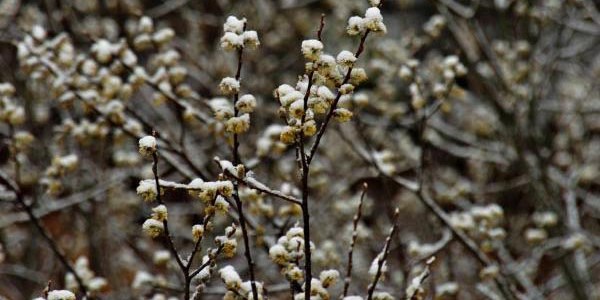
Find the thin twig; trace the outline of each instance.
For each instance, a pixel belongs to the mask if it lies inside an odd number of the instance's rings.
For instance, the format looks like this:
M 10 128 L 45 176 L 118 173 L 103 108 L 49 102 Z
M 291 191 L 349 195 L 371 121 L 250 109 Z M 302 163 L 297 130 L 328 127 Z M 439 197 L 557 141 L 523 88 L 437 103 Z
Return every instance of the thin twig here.
M 362 213 L 362 208 L 364 199 L 368 186 L 369 185 L 365 182 L 362 187 L 362 191 L 356 213 L 353 219 L 353 226 L 352 237 L 348 253 L 348 262 L 345 280 L 344 281 L 344 286 L 342 295 L 340 298 L 347 296 L 347 295 L 351 280 L 353 263 L 353 252 L 354 248 L 358 235 L 357 229 L 358 227 L 358 223 L 361 217 Z
M 382 275 L 383 271 L 383 267 L 389 253 L 391 242 L 398 228 L 398 224 L 400 209 L 396 208 L 394 213 L 393 220 L 393 224 L 387 237 L 385 243 L 385 245 L 381 252 L 378 256 L 378 265 L 376 273 L 371 283 L 368 288 L 367 296 L 367 300 L 372 300 L 373 294 L 379 280 Z

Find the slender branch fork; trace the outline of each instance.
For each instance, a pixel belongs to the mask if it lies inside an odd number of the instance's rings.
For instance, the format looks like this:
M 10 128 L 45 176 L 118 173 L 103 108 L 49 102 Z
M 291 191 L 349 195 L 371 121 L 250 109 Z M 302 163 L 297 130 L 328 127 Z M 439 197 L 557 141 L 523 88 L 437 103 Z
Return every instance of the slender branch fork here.
M 177 264 L 184 278 L 184 300 L 190 300 L 190 288 L 192 279 L 211 263 L 212 259 L 205 262 L 194 271 L 190 272 L 193 264 L 194 258 L 200 250 L 200 245 L 202 241 L 202 237 L 196 241 L 187 261 L 182 260 L 177 249 L 176 248 L 169 230 L 167 219 L 163 221 L 165 243 L 166 243 L 168 249 L 175 258 Z M 161 197 L 160 188 L 161 188 L 158 170 L 158 161 L 159 163 L 158 148 L 152 155 L 153 160 L 152 169 L 157 192 L 156 195 L 156 199 L 159 204 L 165 204 Z M 206 214 L 203 220 L 203 224 L 206 224 L 214 214 Z M 215 257 L 221 252 L 223 247 L 221 245 L 217 250 Z M 216 196 L 212 201 L 213 206 L 216 200 Z M 157 131 L 153 131 L 153 136 L 157 135 Z
M 308 199 L 309 195 L 309 189 L 308 185 L 311 162 L 315 155 L 321 140 L 333 115 L 342 94 L 338 87 L 337 93 L 323 122 L 318 129 L 315 140 L 307 154 L 305 148 L 305 139 L 304 132 L 300 131 L 296 143 L 300 161 L 302 200 L 302 205 L 303 229 L 305 242 L 304 245 L 305 263 L 304 268 L 304 288 L 305 300 L 310 300 L 310 295 L 312 275 L 312 266 L 310 244 L 310 224 L 309 203 Z M 301 124 L 303 125 L 306 118 L 306 112 L 308 108 L 308 100 L 313 82 L 314 70 L 311 70 L 308 76 L 308 84 L 306 93 L 304 96 L 304 112 L 301 118 Z M 356 52 L 354 57 L 358 58 L 364 50 L 364 45 L 370 30 L 367 29 L 361 38 Z M 324 19 L 324 15 L 322 15 L 319 27 L 317 31 L 317 37 L 320 42 L 322 39 L 322 32 L 325 24 Z M 342 82 L 339 87 L 349 82 L 353 67 L 351 66 L 347 71 Z
M 390 250 L 391 242 L 394 236 L 397 231 L 398 227 L 399 214 L 400 210 L 396 207 L 394 214 L 393 221 L 393 225 L 386 239 L 384 247 L 382 251 L 378 257 L 378 263 L 377 270 L 372 283 L 369 285 L 367 295 L 367 300 L 371 300 L 377 284 L 384 270 L 384 265 Z
M 341 299 L 347 296 L 347 295 L 351 280 L 353 263 L 353 253 L 354 247 L 358 236 L 357 227 L 358 229 L 358 224 L 362 214 L 362 208 L 364 200 L 368 186 L 366 182 L 363 184 L 362 191 L 356 213 L 353 219 L 353 226 L 352 237 L 350 245 L 348 252 L 348 262 L 345 280 L 344 281 L 344 285 L 343 292 L 340 298 Z

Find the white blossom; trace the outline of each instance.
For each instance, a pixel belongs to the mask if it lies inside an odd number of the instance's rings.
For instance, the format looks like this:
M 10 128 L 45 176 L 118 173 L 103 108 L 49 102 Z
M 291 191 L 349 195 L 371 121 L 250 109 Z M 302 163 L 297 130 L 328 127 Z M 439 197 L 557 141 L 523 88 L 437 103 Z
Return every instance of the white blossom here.
M 232 77 L 224 77 L 219 85 L 219 87 L 222 93 L 227 96 L 230 96 L 239 92 L 240 86 L 240 82 L 236 79 Z
M 53 290 L 49 292 L 48 293 L 47 300 L 75 300 L 76 298 L 75 294 L 70 291 L 66 290 Z
M 144 222 L 142 227 L 145 233 L 149 236 L 153 238 L 155 238 L 162 234 L 164 231 L 164 226 L 163 222 L 157 220 L 152 218 L 148 219 Z
M 215 98 L 209 101 L 209 105 L 213 111 L 217 120 L 225 120 L 233 116 L 234 114 L 234 109 L 232 103 L 231 105 L 231 101 L 225 98 Z
M 322 285 L 326 288 L 330 286 L 335 285 L 339 277 L 340 273 L 336 270 L 330 269 L 332 270 L 326 270 L 321 272 L 319 277 Z
M 139 149 L 140 154 L 145 157 L 151 157 L 157 150 L 157 142 L 155 137 L 151 136 L 146 136 L 142 138 L 141 138 L 138 143 Z
M 238 100 L 235 105 L 238 110 L 239 111 L 243 113 L 252 113 L 256 107 L 256 99 L 253 95 L 247 94 L 241 96 Z
M 245 18 L 239 19 L 234 16 L 228 16 L 223 26 L 224 33 L 225 32 L 229 32 L 237 34 L 241 34 L 242 33 L 244 28 L 244 24 L 246 23 L 246 19 Z
M 347 28 L 347 33 L 352 36 L 360 34 L 364 32 L 365 28 L 365 21 L 362 17 L 358 16 L 353 16 L 349 18 Z
M 93 45 L 91 49 L 92 51 L 95 55 L 96 60 L 101 63 L 105 63 L 109 62 L 112 58 L 113 52 L 113 47 L 108 40 L 100 39 Z
M 339 64 L 346 67 L 351 67 L 357 59 L 352 52 L 345 50 L 343 50 L 338 54 L 336 59 L 338 64 Z
M 159 265 L 164 265 L 168 263 L 171 258 L 171 254 L 170 251 L 166 250 L 159 250 L 155 252 L 153 256 L 153 260 L 154 264 Z
M 153 22 L 151 18 L 147 16 L 142 16 L 139 21 L 138 24 L 138 31 L 141 33 L 150 33 L 154 31 L 154 26 Z
M 288 262 L 289 256 L 288 252 L 285 248 L 285 247 L 279 244 L 274 244 L 269 250 L 269 257 L 276 263 L 282 265 Z
M 155 280 L 154 276 L 153 276 L 149 273 L 145 271 L 137 271 L 132 282 L 131 287 L 134 289 L 140 289 L 144 287 L 144 286 L 148 286 L 152 284 Z
M 192 226 L 192 234 L 194 241 L 198 241 L 199 239 L 203 237 L 205 229 L 204 230 L 204 225 L 200 224 L 197 224 Z
M 231 51 L 238 49 L 241 49 L 244 45 L 244 37 L 235 33 L 231 32 L 225 32 L 220 41 L 221 42 L 221 46 L 224 50 Z
M 323 49 L 323 44 L 321 41 L 313 39 L 309 39 L 311 40 L 304 40 L 302 43 L 301 47 L 301 51 L 305 58 L 309 60 L 314 61 L 318 59 Z
M 380 32 L 385 33 L 387 30 L 385 25 L 383 22 L 383 17 L 378 7 L 370 7 L 366 11 L 364 20 L 366 28 L 374 32 Z
M 172 40 L 175 36 L 175 32 L 170 28 L 165 28 L 156 32 L 152 35 L 152 39 L 155 43 L 159 45 L 163 45 L 168 43 L 172 41 Z
M 226 130 L 229 132 L 237 134 L 241 134 L 248 131 L 250 126 L 250 115 L 246 113 L 240 116 L 231 118 L 226 121 Z
M 242 282 L 242 281 L 239 275 L 236 271 L 234 267 L 230 265 L 224 267 L 219 270 L 219 274 L 221 278 L 225 284 L 228 289 L 233 290 L 237 289 L 241 286 Z
M 244 31 L 242 36 L 243 40 L 243 44 L 245 48 L 246 47 L 250 49 L 256 49 L 260 44 L 260 43 L 257 32 L 252 30 L 248 30 L 250 31 Z
M 146 179 L 148 180 L 143 180 L 141 181 L 136 189 L 137 194 L 141 196 L 142 196 L 143 200 L 146 201 L 154 201 L 156 197 L 157 193 L 156 185 L 154 181 L 155 180 Z
M 167 220 L 168 216 L 167 206 L 161 204 L 157 206 L 152 209 L 153 213 L 152 217 L 157 220 L 159 221 L 163 221 Z
M 345 108 L 338 108 L 333 111 L 333 116 L 335 120 L 341 123 L 350 121 L 353 115 L 353 113 L 347 109 Z

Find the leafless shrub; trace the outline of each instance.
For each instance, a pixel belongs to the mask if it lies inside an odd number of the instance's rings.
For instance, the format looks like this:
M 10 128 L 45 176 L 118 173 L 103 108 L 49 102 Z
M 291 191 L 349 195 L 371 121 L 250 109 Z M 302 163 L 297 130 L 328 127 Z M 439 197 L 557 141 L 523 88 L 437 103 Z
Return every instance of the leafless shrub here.
M 21 1 L 0 1 L 0 130 L 2 137 L 0 181 L 0 298 L 17 299 L 326 299 L 596 299 L 600 241 L 598 180 L 600 156 L 599 122 L 600 14 L 593 0 L 547 1 L 406 0 L 156 1 L 127 0 Z

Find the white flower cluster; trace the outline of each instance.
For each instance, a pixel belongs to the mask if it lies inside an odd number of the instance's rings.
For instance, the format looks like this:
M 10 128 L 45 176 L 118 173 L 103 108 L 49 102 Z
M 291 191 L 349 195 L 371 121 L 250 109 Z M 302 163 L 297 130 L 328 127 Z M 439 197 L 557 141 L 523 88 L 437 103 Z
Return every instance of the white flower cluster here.
M 24 108 L 15 104 L 15 100 L 13 97 L 15 93 L 15 89 L 13 85 L 9 83 L 0 83 L 0 120 L 1 122 L 13 125 L 13 126 L 22 124 L 25 120 L 25 112 Z
M 204 203 L 210 203 L 215 200 L 218 195 L 225 197 L 231 197 L 233 190 L 233 183 L 227 180 L 211 181 L 204 181 L 198 178 L 191 181 L 187 186 L 187 188 L 197 195 Z
M 250 126 L 250 115 L 256 107 L 256 99 L 252 94 L 239 95 L 241 87 L 239 79 L 231 77 L 225 77 L 220 81 L 219 88 L 222 94 L 226 96 L 233 96 L 234 100 L 231 102 L 224 98 L 215 98 L 210 101 L 209 104 L 215 115 L 216 119 L 224 123 L 224 128 L 227 132 L 235 134 L 241 134 L 247 132 Z M 224 35 L 221 39 L 221 47 L 227 51 L 236 50 L 241 50 L 246 48 L 253 49 L 257 48 L 260 43 L 256 31 L 245 31 L 246 19 L 238 19 L 233 16 L 229 16 L 224 25 Z
M 148 218 L 150 219 L 146 219 L 142 226 L 143 231 L 151 238 L 155 238 L 161 235 L 164 231 L 164 225 L 163 221 L 158 220 L 154 218 Z
M 224 267 L 219 270 L 219 274 L 226 286 L 228 290 L 236 290 L 241 287 L 242 282 L 241 278 L 233 266 L 229 265 Z
M 244 48 L 252 49 L 256 49 L 260 44 L 257 32 L 252 30 L 245 30 L 246 18 L 238 19 L 234 16 L 229 16 L 223 26 L 224 34 L 221 39 L 221 47 L 227 51 L 238 50 Z
M 479 277 L 483 280 L 491 280 L 497 277 L 500 273 L 500 268 L 496 265 L 490 265 L 481 269 L 479 273 Z
M 439 81 L 433 81 L 438 78 L 430 78 L 430 82 L 431 88 L 427 88 L 427 84 L 419 74 L 419 61 L 415 59 L 411 59 L 401 66 L 398 73 L 400 78 L 408 82 L 412 82 L 409 86 L 409 90 L 411 97 L 411 105 L 416 110 L 422 109 L 427 103 L 428 96 L 432 96 L 440 100 L 444 100 L 448 97 L 450 90 L 453 86 L 457 77 L 463 76 L 467 74 L 467 70 L 456 55 L 451 55 L 444 58 L 440 63 L 441 67 L 437 68 L 439 72 Z
M 535 227 L 530 228 L 526 229 L 524 233 L 524 237 L 527 242 L 531 244 L 538 244 L 547 240 L 548 236 L 547 229 L 556 226 L 558 222 L 558 217 L 555 212 L 547 211 L 543 211 L 541 212 L 535 212 L 531 217 Z
M 280 141 L 280 136 L 283 130 L 284 130 L 284 126 L 277 124 L 271 124 L 263 131 L 262 135 L 258 138 L 257 143 L 257 155 L 261 157 L 271 154 L 280 155 L 284 152 L 286 148 L 286 144 Z
M 146 179 L 140 181 L 137 188 L 136 189 L 137 194 L 141 196 L 144 201 L 149 202 L 154 201 L 156 198 L 157 194 L 157 190 L 155 182 L 155 180 L 151 179 Z M 161 194 L 164 193 L 164 192 L 161 187 Z
M 383 172 L 388 175 L 392 175 L 396 172 L 397 168 L 396 166 L 398 162 L 399 158 L 397 154 L 393 152 L 388 149 L 385 149 L 381 151 L 373 151 L 372 155 L 376 163 Z
M 244 94 L 236 101 L 235 106 L 228 100 L 224 98 L 214 98 L 209 103 L 215 115 L 216 119 L 224 122 L 226 132 L 240 134 L 248 131 L 250 126 L 250 115 L 256 107 L 256 98 L 250 94 Z M 220 85 L 221 90 L 224 94 L 229 96 L 238 94 L 240 87 L 238 81 L 231 77 L 225 77 Z M 235 111 L 242 114 L 235 117 Z
M 306 101 L 306 112 L 305 109 L 305 103 L 304 99 L 307 92 L 308 85 L 305 77 L 298 82 L 295 88 L 285 84 L 281 85 L 274 91 L 274 95 L 280 102 L 282 111 L 286 115 L 288 126 L 281 129 L 280 136 L 280 141 L 286 144 L 291 144 L 295 142 L 296 136 L 299 132 L 303 132 L 305 136 L 313 136 L 317 130 L 317 125 L 315 119 L 315 115 L 325 115 L 336 97 L 327 85 L 313 85 Z M 347 121 L 353 115 L 350 111 L 344 108 L 340 108 L 334 111 L 336 118 L 340 121 Z M 302 124 L 302 116 L 305 116 L 305 120 Z M 345 98 L 350 98 L 350 96 L 341 96 Z
M 584 234 L 580 232 L 575 232 L 570 234 L 565 238 L 561 241 L 561 247 L 569 251 L 573 251 L 582 249 L 585 250 L 589 250 L 590 248 L 590 242 L 588 237 Z
M 208 104 L 213 111 L 216 119 L 220 121 L 225 121 L 234 116 L 234 107 L 228 99 L 219 97 L 220 98 L 214 98 L 210 100 Z
M 112 156 L 112 159 L 114 163 L 117 167 L 131 167 L 136 165 L 140 163 L 140 157 L 137 152 L 133 151 L 121 150 L 115 150 L 115 151 Z
M 18 54 L 21 64 L 21 69 L 35 78 L 45 79 L 49 85 L 51 95 L 64 105 L 68 105 L 77 98 L 98 105 L 107 103 L 113 100 L 121 101 L 129 98 L 133 92 L 133 86 L 129 83 L 124 83 L 121 78 L 125 63 L 119 60 L 123 58 L 134 66 L 137 62 L 135 55 L 124 42 L 111 43 L 106 40 L 98 40 L 91 48 L 90 56 L 75 53 L 74 47 L 68 37 L 62 34 L 50 39 L 37 39 L 43 29 L 39 28 L 18 44 Z M 102 109 L 110 111 L 113 115 L 111 119 L 118 123 L 123 122 L 124 117 L 116 110 L 113 104 L 107 108 Z
M 318 40 L 312 39 L 308 40 L 304 40 L 301 45 L 301 51 L 304 56 L 307 60 L 314 61 L 318 59 L 321 56 L 324 46 L 322 42 Z
M 506 236 L 506 231 L 501 227 L 500 227 L 504 219 L 504 213 L 502 208 L 496 204 L 490 204 L 485 206 L 473 206 L 467 211 L 457 212 L 450 214 L 450 219 L 453 227 L 464 231 L 477 241 L 482 251 L 487 252 L 494 250 L 495 242 L 498 241 L 504 240 Z
M 390 293 L 386 292 L 374 292 L 373 296 L 373 300 L 395 300 L 395 299 Z
M 194 241 L 196 242 L 201 239 L 204 235 L 205 229 L 205 225 L 201 224 L 197 224 L 192 226 L 192 236 Z
M 162 204 L 157 206 L 152 209 L 153 213 L 152 214 L 152 218 L 159 221 L 163 221 L 167 220 L 168 216 L 168 214 L 167 207 L 164 205 Z
M 150 158 L 156 153 L 157 149 L 157 141 L 155 137 L 151 136 L 145 136 L 139 140 L 138 144 L 139 148 L 139 153 L 143 156 L 148 158 L 149 156 Z
M 223 78 L 219 85 L 220 90 L 223 94 L 227 96 L 231 96 L 239 93 L 240 89 L 240 82 L 234 78 L 232 77 L 227 77 Z
M 151 274 L 145 271 L 137 271 L 131 283 L 131 289 L 140 291 L 138 290 L 150 289 L 153 287 L 154 283 L 158 281 L 156 277 Z
M 220 269 L 219 272 L 221 279 L 225 284 L 228 291 L 225 295 L 223 299 L 253 299 L 253 296 L 251 288 L 251 281 L 242 282 L 241 278 L 233 266 L 229 265 Z M 257 289 L 259 299 L 263 299 L 263 285 L 259 282 L 255 282 Z
M 449 83 L 454 81 L 456 77 L 460 77 L 467 74 L 467 70 L 465 66 L 459 60 L 458 56 L 454 55 L 450 55 L 445 58 L 443 62 L 443 77 L 445 81 L 445 84 L 449 84 Z
M 435 291 L 436 297 L 442 298 L 442 299 L 455 297 L 458 293 L 460 288 L 458 284 L 458 283 L 452 281 L 450 282 L 446 282 L 436 285 Z
M 335 285 L 337 282 L 339 278 L 340 273 L 336 270 L 331 269 L 329 270 L 325 270 L 320 273 L 319 278 L 320 281 L 323 287 L 328 288 Z
M 216 266 L 216 265 L 213 258 L 212 262 L 210 257 L 215 257 L 215 255 L 212 251 L 214 250 L 210 249 L 208 254 L 202 257 L 202 263 L 203 265 L 209 263 L 211 264 L 206 268 L 202 269 L 198 275 L 198 279 L 201 283 L 205 283 L 209 281 L 215 270 Z M 202 284 L 201 284 L 199 285 L 198 286 L 198 292 L 202 292 Z
M 245 168 L 243 164 L 239 164 L 235 167 L 232 162 L 227 160 L 220 159 L 219 157 L 215 157 L 214 160 L 218 163 L 220 167 L 223 172 L 223 174 L 228 175 L 230 174 L 236 177 L 241 178 L 245 177 L 245 172 L 246 174 Z
M 527 242 L 531 244 L 538 244 L 547 240 L 548 236 L 547 229 L 556 226 L 558 222 L 558 217 L 555 212 L 546 211 L 544 212 L 535 212 L 531 217 L 535 226 L 531 228 L 526 229 L 524 233 L 524 237 Z
M 286 234 L 278 239 L 277 244 L 273 245 L 269 250 L 269 258 L 282 267 L 282 272 L 290 282 L 301 283 L 304 277 L 304 272 L 297 263 L 304 258 L 304 233 L 302 228 L 297 225 L 288 230 Z M 320 299 L 329 299 L 329 293 L 326 289 L 334 286 L 339 279 L 339 271 L 331 269 L 322 271 L 319 276 L 319 279 L 313 278 L 311 282 L 311 296 L 320 297 Z M 304 292 L 296 295 L 297 299 L 303 299 Z M 315 251 L 314 245 L 311 241 L 311 252 Z
M 171 259 L 172 258 L 171 254 L 169 250 L 159 250 L 153 253 L 153 262 L 156 266 L 160 266 L 162 267 L 166 266 Z
M 95 276 L 95 274 L 90 268 L 88 258 L 81 256 L 76 261 L 73 267 L 76 273 L 82 280 L 89 292 L 94 293 L 98 293 L 103 291 L 108 288 L 108 283 L 106 279 L 101 277 Z M 65 285 L 68 289 L 73 291 L 77 291 L 79 287 L 74 275 L 71 273 L 67 273 L 65 276 Z
M 348 122 L 354 114 L 348 109 L 349 104 L 355 103 L 357 107 L 364 106 L 368 100 L 364 95 L 353 100 L 352 94 L 357 86 L 368 79 L 364 68 L 355 67 L 356 57 L 351 51 L 343 50 L 335 57 L 323 52 L 324 46 L 321 41 L 314 39 L 302 41 L 301 52 L 307 60 L 306 69 L 307 75 L 300 77 L 295 86 L 283 84 L 273 91 L 273 95 L 281 104 L 280 115 L 285 117 L 288 125 L 283 128 L 277 128 L 280 133 L 280 141 L 286 144 L 293 144 L 300 133 L 307 137 L 313 136 L 317 131 L 317 125 L 315 117 L 329 113 L 332 105 L 336 102 L 336 108 L 331 112 L 334 119 L 339 122 Z M 266 138 L 261 140 L 262 152 L 274 145 L 279 146 Z M 347 83 L 345 79 L 345 75 L 350 72 Z M 331 90 L 337 91 L 338 96 Z M 270 132 L 264 134 L 270 136 Z M 310 78 L 313 82 L 308 82 Z
M 134 35 L 134 39 L 133 44 L 136 50 L 141 51 L 146 50 L 154 46 L 160 48 L 164 47 L 172 41 L 175 36 L 175 32 L 170 28 L 164 28 L 159 30 L 155 30 L 154 23 L 152 19 L 146 16 L 142 16 L 139 21 L 136 28 L 133 33 Z
M 215 237 L 214 241 L 216 245 L 220 248 L 222 253 L 224 257 L 229 258 L 235 256 L 237 249 L 237 241 L 235 235 L 237 229 L 234 223 L 225 229 L 225 235 Z
M 239 190 L 239 196 L 242 202 L 247 204 L 251 213 L 255 215 L 261 215 L 267 218 L 273 218 L 275 214 L 275 210 L 274 206 L 272 202 L 266 200 L 262 193 L 258 192 L 257 190 L 246 187 L 241 187 Z
M 270 248 L 269 253 L 270 258 L 276 263 L 282 266 L 286 266 L 304 257 L 304 233 L 302 228 L 298 226 L 294 226 L 288 230 L 286 234 L 278 239 L 277 243 Z
M 423 29 L 430 37 L 434 38 L 438 38 L 439 37 L 446 26 L 446 18 L 441 15 L 434 15 L 423 25 Z
M 380 10 L 376 5 L 367 9 L 364 17 L 357 16 L 353 16 L 349 18 L 347 28 L 347 33 L 352 36 L 356 35 L 363 34 L 368 30 L 373 32 L 386 33 L 387 29 L 383 21 L 383 17 L 381 14 Z
M 36 300 L 76 300 L 76 297 L 74 293 L 68 290 L 52 290 L 48 292 L 47 297 L 40 297 L 33 299 Z
M 528 81 L 529 76 L 533 73 L 537 72 L 530 62 L 533 51 L 530 42 L 526 40 L 517 40 L 511 41 L 498 39 L 493 41 L 491 46 L 497 57 L 496 66 L 501 74 L 503 79 L 513 90 L 513 94 L 519 99 L 528 98 L 532 90 L 531 84 Z M 477 67 L 478 72 L 483 76 L 489 78 L 495 75 L 491 63 L 480 63 Z
M 311 284 L 311 289 L 310 291 L 311 299 L 331 299 L 330 293 L 327 289 L 333 287 L 336 283 L 339 277 L 339 272 L 336 270 L 326 270 L 321 272 L 318 279 L 312 277 Z M 296 294 L 294 298 L 300 300 L 305 299 L 305 295 L 306 291 Z
M 52 159 L 52 163 L 45 171 L 44 176 L 41 180 L 40 183 L 46 187 L 46 192 L 51 195 L 56 195 L 60 194 L 63 190 L 63 184 L 61 180 L 64 176 L 76 170 L 79 165 L 79 160 L 77 155 L 73 154 L 62 156 L 56 156 Z
M 174 31 L 169 28 L 155 30 L 152 20 L 143 16 L 135 26 L 128 26 L 127 31 L 132 37 L 112 42 L 107 39 L 96 39 L 88 54 L 76 53 L 74 45 L 65 33 L 49 38 L 43 28 L 35 25 L 30 34 L 25 36 L 18 46 L 18 53 L 21 69 L 28 75 L 36 79 L 42 79 L 49 87 L 49 94 L 63 106 L 70 107 L 75 100 L 82 102 L 86 110 L 92 110 L 99 114 L 96 120 L 83 120 L 81 126 L 73 124 L 64 124 L 65 133 L 72 133 L 81 143 L 100 137 L 104 138 L 112 128 L 117 138 L 124 134 L 139 136 L 141 132 L 139 122 L 126 115 L 126 102 L 147 82 L 154 88 L 153 98 L 155 103 L 163 103 L 167 98 L 189 108 L 185 112 L 194 110 L 185 100 L 190 98 L 197 99 L 198 95 L 184 82 L 187 74 L 186 68 L 179 64 L 180 56 L 178 52 L 168 45 L 174 36 Z M 141 66 L 135 51 L 147 50 L 151 48 L 158 53 L 148 56 L 148 67 Z M 16 122 L 19 118 L 19 110 L 10 114 Z M 124 139 L 116 139 L 120 144 Z M 133 41 L 130 47 L 127 41 Z

